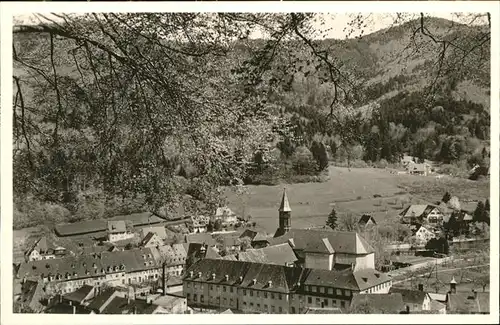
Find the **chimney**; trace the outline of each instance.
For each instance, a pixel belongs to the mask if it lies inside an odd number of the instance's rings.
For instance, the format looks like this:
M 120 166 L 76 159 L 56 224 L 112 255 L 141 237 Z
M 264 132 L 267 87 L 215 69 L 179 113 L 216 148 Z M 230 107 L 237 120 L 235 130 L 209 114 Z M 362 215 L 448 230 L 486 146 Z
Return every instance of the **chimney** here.
M 194 274 L 193 270 L 192 272 L 191 270 L 190 273 L 189 273 L 191 278 L 193 278 Z
M 241 283 L 243 281 L 243 277 L 241 276 L 239 276 L 239 282 Z
M 212 280 L 215 280 L 216 278 L 216 274 L 214 273 L 212 273 Z
M 270 279 L 268 282 L 268 287 L 272 287 L 272 282 Z
M 226 282 L 229 281 L 229 275 L 226 274 L 225 276 L 225 280 Z
M 202 272 L 198 272 L 198 278 L 201 278 L 202 276 Z
M 418 286 L 418 290 L 420 291 L 424 291 L 424 285 L 421 283 L 419 283 Z
M 252 280 L 253 285 L 255 285 L 257 281 L 255 278 Z

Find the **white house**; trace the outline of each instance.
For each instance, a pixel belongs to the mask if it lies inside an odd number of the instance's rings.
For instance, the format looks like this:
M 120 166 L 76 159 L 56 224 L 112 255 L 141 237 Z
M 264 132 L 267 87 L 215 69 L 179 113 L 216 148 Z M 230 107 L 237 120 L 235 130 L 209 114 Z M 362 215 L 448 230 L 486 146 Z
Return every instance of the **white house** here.
M 114 242 L 129 239 L 134 237 L 134 234 L 132 230 L 132 225 L 123 220 L 118 220 L 120 221 L 108 221 L 107 225 L 108 239 L 109 242 Z
M 430 239 L 435 238 L 435 233 L 432 231 L 423 226 L 421 226 L 417 231 L 415 234 L 416 239 L 418 243 L 425 243 L 430 240 Z
M 220 218 L 223 224 L 231 225 L 236 223 L 237 221 L 237 216 L 230 208 L 226 207 L 218 207 L 216 211 L 215 218 L 216 220 Z

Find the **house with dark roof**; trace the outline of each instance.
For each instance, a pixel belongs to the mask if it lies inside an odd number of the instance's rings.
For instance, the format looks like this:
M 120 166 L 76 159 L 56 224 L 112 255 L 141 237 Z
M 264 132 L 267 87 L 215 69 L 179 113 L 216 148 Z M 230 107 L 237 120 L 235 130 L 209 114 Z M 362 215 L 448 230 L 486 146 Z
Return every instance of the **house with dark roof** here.
M 278 210 L 279 214 L 279 226 L 273 238 L 268 239 L 270 246 L 286 243 L 290 244 L 299 260 L 298 262 L 308 268 L 318 268 L 332 270 L 343 265 L 347 267 L 354 265 L 354 270 L 366 269 L 374 269 L 375 264 L 374 259 L 374 250 L 367 241 L 356 232 L 345 232 L 321 229 L 295 229 L 291 227 L 291 207 L 285 190 Z
M 162 240 L 163 240 L 167 239 L 167 235 L 166 230 L 164 226 L 148 226 L 150 227 L 145 227 L 141 229 L 141 237 L 144 238 L 150 233 L 154 233 L 155 234 Z
M 25 251 L 24 255 L 26 261 L 30 261 L 56 258 L 58 256 L 62 256 L 66 253 L 66 249 L 57 245 L 46 237 L 47 236 L 43 236 L 38 239 Z
M 439 208 L 433 205 L 411 205 L 404 209 L 399 215 L 401 218 L 402 223 L 411 224 L 420 224 L 427 223 L 433 225 L 437 225 L 442 223 L 444 215 L 439 209 Z
M 83 286 L 74 291 L 70 293 L 64 294 L 62 297 L 62 301 L 67 303 L 67 304 L 71 306 L 76 305 L 87 305 L 90 300 L 94 298 L 94 297 L 97 292 L 97 288 L 93 286 L 87 285 L 83 285 Z
M 392 285 L 392 281 L 387 275 L 374 270 L 363 270 L 355 271 L 348 269 L 336 271 L 289 267 L 278 265 L 219 259 L 203 259 L 191 265 L 183 278 L 184 291 L 189 306 L 219 309 L 228 308 L 248 313 L 304 313 L 306 308 L 347 308 L 354 294 L 363 293 L 387 292 Z
M 131 221 L 118 220 L 116 221 L 108 221 L 107 223 L 108 241 L 112 243 L 125 240 L 130 239 L 134 237 L 133 229 L 133 225 Z
M 350 309 L 350 313 L 357 314 L 400 314 L 407 313 L 403 300 L 401 293 L 388 293 L 386 294 L 358 294 L 353 297 L 351 302 Z
M 460 292 L 452 291 L 447 294 L 446 313 L 449 314 L 490 314 L 490 292 L 478 292 L 474 290 L 470 292 Z
M 163 246 L 163 241 L 156 233 L 150 232 L 141 240 L 140 246 L 145 247 L 156 247 Z
M 377 224 L 375 220 L 372 216 L 367 214 L 363 214 L 360 219 L 359 218 L 358 224 L 363 227 L 370 225 L 375 225 Z
M 410 312 L 416 312 L 427 311 L 431 310 L 430 305 L 431 305 L 431 301 L 430 297 L 427 293 L 422 290 L 413 290 L 409 289 L 399 288 L 392 287 L 388 293 L 401 293 L 403 301 L 405 305 L 406 310 Z

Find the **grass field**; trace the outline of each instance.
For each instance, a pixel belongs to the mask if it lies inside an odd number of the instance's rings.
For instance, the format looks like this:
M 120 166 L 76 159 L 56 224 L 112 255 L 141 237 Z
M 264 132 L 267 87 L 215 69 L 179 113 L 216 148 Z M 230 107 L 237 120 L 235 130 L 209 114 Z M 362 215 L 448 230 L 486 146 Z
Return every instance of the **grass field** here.
M 360 216 L 364 213 L 371 213 L 377 221 L 388 219 L 394 219 L 402 209 L 402 203 L 423 204 L 440 200 L 446 191 L 461 198 L 485 200 L 489 195 L 489 181 L 476 182 L 462 179 L 448 177 L 440 179 L 430 176 L 396 175 L 382 169 L 368 168 L 355 168 L 351 169 L 329 166 L 329 181 L 321 183 L 310 183 L 286 184 L 275 186 L 246 186 L 247 194 L 237 194 L 233 189 L 227 189 L 226 193 L 229 207 L 239 214 L 248 215 L 270 234 L 275 232 L 278 222 L 278 211 L 283 189 L 286 188 L 292 211 L 292 227 L 299 228 L 321 226 L 325 224 L 327 216 L 334 206 L 338 213 L 351 212 Z M 375 194 L 381 195 L 383 198 L 373 198 Z
M 457 283 L 457 291 L 462 292 L 470 292 L 474 289 L 475 291 L 482 292 L 484 288 L 479 284 L 474 282 L 474 279 L 477 279 L 485 274 L 489 274 L 489 266 L 470 266 L 468 267 L 452 268 L 448 270 L 438 268 L 437 278 L 435 272 L 430 275 L 424 276 L 418 279 L 405 281 L 397 284 L 397 287 L 410 288 L 416 289 L 418 283 L 422 283 L 428 292 L 436 292 L 436 288 L 438 293 L 446 293 L 449 289 L 449 283 L 454 277 Z M 485 292 L 489 292 L 489 283 L 485 288 Z

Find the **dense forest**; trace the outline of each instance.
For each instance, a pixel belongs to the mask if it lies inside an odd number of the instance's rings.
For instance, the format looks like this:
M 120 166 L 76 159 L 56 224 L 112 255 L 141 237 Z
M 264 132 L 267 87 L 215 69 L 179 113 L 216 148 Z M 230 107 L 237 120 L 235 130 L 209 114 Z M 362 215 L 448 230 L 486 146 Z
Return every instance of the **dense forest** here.
M 173 214 L 180 205 L 192 212 L 210 211 L 222 203 L 221 186 L 244 184 L 274 184 L 282 180 L 292 182 L 321 181 L 330 163 L 381 167 L 398 162 L 404 152 L 422 159 L 430 159 L 464 171 L 477 164 L 485 167 L 489 160 L 489 24 L 469 25 L 418 15 L 406 22 L 369 35 L 343 40 L 321 39 L 316 28 L 321 19 L 312 14 L 187 14 L 90 14 L 82 16 L 64 16 L 38 25 L 16 26 L 14 30 L 14 167 L 15 227 L 98 218 L 146 209 Z M 365 20 L 360 15 L 353 17 L 351 29 L 358 30 Z M 267 36 L 256 40 L 248 36 L 257 27 Z

